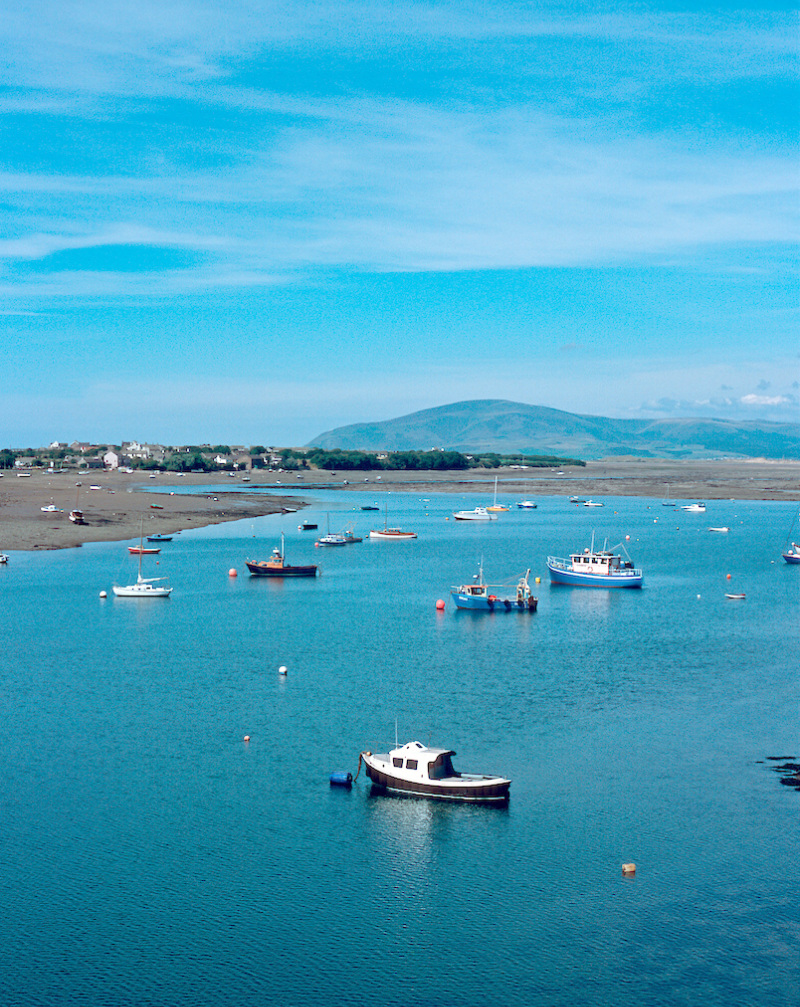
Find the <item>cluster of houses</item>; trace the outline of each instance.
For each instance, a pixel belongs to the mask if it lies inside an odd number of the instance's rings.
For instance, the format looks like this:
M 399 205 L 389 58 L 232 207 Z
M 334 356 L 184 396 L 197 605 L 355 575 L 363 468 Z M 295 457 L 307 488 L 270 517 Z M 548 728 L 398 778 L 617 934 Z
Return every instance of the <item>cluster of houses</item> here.
M 173 447 L 135 442 L 125 442 L 118 448 L 76 441 L 71 443 L 54 442 L 42 451 L 42 455 L 52 457 L 52 452 L 64 452 L 59 462 L 50 462 L 51 468 L 62 465 L 87 469 L 122 470 L 139 466 L 143 462 L 162 465 L 175 454 L 190 454 L 197 450 L 193 447 Z M 230 455 L 215 453 L 210 446 L 200 446 L 204 459 L 220 468 L 236 470 L 251 470 L 254 462 L 269 466 L 281 464 L 281 456 L 270 449 L 262 455 L 253 456 L 247 447 L 232 447 Z M 16 469 L 23 470 L 42 465 L 43 458 L 37 455 L 22 455 L 15 458 L 14 465 Z

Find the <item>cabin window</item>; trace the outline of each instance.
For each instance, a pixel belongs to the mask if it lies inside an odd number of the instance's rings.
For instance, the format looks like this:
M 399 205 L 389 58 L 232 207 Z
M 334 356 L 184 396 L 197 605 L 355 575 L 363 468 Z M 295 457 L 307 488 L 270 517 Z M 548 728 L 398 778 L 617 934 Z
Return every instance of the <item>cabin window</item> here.
M 402 768 L 403 762 L 402 758 L 393 758 L 393 765 L 398 768 Z
M 412 770 L 416 770 L 418 767 L 418 760 L 406 759 L 406 768 Z

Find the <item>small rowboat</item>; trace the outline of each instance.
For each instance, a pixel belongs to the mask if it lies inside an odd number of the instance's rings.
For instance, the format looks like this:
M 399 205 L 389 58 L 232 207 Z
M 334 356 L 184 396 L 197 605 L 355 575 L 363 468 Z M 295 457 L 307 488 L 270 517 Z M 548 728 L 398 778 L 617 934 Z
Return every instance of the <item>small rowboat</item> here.
M 133 546 L 128 548 L 129 553 L 133 555 L 151 555 L 160 553 L 160 548 L 152 548 L 140 546 Z
M 724 598 L 731 600 L 745 600 L 746 596 L 744 592 L 740 593 L 726 593 Z

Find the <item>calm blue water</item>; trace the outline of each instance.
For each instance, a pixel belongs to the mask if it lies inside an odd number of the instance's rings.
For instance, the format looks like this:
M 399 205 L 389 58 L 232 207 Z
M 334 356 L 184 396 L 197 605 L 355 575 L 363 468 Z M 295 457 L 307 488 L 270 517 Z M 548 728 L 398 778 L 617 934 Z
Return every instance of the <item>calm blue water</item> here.
M 800 570 L 779 560 L 794 505 L 713 501 L 705 515 L 681 515 L 646 499 L 611 499 L 602 511 L 571 507 L 564 498 L 541 498 L 537 511 L 508 513 L 489 526 L 444 520 L 453 510 L 482 502 L 477 497 L 390 495 L 389 521 L 418 531 L 419 540 L 314 550 L 312 534 L 296 531 L 302 517 L 364 533 L 384 517 L 352 510 L 374 494 L 317 497 L 310 510 L 182 534 L 162 550 L 159 569 L 176 588 L 169 601 L 100 600 L 99 591 L 135 578 L 136 566 L 121 543 L 46 554 L 14 553 L 0 576 L 4 602 L 0 895 L 0 999 L 14 1005 L 334 1004 L 373 1005 L 795 1005 L 800 997 L 799 794 L 780 784 L 765 757 L 798 755 L 798 626 Z M 511 805 L 503 811 L 371 795 L 363 774 L 351 792 L 329 788 L 331 770 L 356 770 L 361 748 L 386 749 L 397 719 L 401 739 L 454 747 L 460 768 L 502 773 L 513 779 Z M 623 539 L 646 578 L 644 591 L 605 592 L 549 587 L 544 557 L 588 545 L 593 528 L 613 545 Z M 482 556 L 489 581 L 514 580 L 528 566 L 542 578 L 536 615 L 456 613 L 448 588 L 471 578 Z M 245 577 L 244 559 L 265 557 L 285 530 L 289 562 L 319 561 L 325 572 L 315 581 L 275 583 Z M 635 880 L 620 876 L 625 861 L 637 862 Z M 746 602 L 725 601 L 729 589 L 746 590 Z M 729 525 L 729 535 L 709 534 L 709 525 Z

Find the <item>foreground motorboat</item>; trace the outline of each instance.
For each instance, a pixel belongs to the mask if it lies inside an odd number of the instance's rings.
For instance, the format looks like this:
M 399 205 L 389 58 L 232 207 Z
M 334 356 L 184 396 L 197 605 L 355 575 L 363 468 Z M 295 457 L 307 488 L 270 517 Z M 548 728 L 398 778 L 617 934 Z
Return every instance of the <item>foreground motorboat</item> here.
M 643 571 L 634 567 L 622 545 L 618 546 L 625 554 L 625 559 L 618 553 L 605 548 L 595 551 L 593 535 L 591 547 L 585 548 L 582 552 L 570 555 L 568 559 L 548 556 L 547 563 L 551 583 L 575 586 L 611 588 L 641 588 L 643 583 Z
M 688 513 L 699 513 L 703 514 L 706 512 L 706 508 L 705 503 L 699 502 L 688 505 L 681 506 L 681 510 Z
M 422 796 L 436 799 L 466 802 L 502 804 L 508 802 L 511 780 L 498 776 L 458 773 L 452 766 L 451 757 L 456 754 L 453 750 L 430 748 L 415 741 L 396 747 L 386 754 L 374 754 L 367 750 L 360 754 L 360 762 L 364 762 L 368 776 L 375 787 L 392 792 Z

